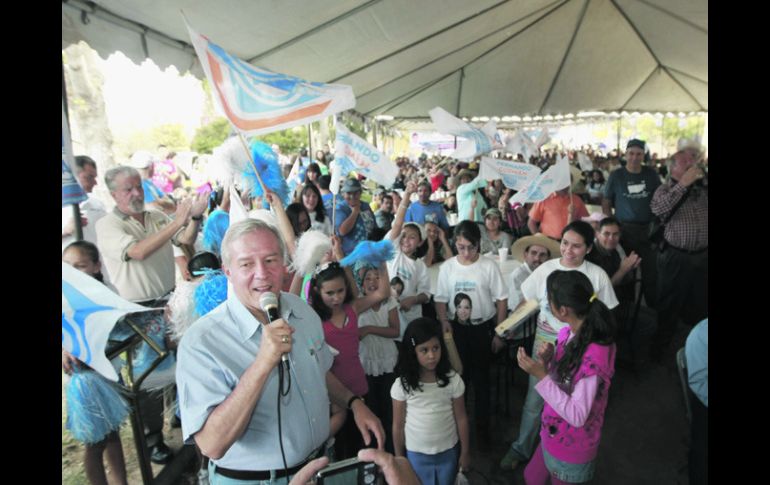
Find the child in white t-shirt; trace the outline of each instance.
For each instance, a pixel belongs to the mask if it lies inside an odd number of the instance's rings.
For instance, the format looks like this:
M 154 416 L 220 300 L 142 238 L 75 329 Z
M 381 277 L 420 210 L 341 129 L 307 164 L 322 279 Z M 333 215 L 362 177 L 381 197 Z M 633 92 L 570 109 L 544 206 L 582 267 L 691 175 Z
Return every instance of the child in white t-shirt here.
M 464 402 L 464 384 L 459 375 L 452 371 L 442 336 L 441 325 L 435 320 L 428 318 L 418 318 L 410 323 L 405 332 L 397 366 L 398 379 L 394 382 L 391 391 L 393 410 L 393 437 L 396 456 L 406 456 L 415 470 L 423 485 L 445 485 L 454 483 L 458 470 L 458 459 L 460 468 L 465 471 L 470 465 L 468 420 Z

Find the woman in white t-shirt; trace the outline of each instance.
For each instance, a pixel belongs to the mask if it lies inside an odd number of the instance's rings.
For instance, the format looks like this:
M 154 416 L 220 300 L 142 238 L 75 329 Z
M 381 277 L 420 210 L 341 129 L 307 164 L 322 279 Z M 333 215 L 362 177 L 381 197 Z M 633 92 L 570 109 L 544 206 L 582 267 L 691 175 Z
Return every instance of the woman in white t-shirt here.
M 461 470 L 467 470 L 470 465 L 469 434 L 467 414 L 465 409 L 463 380 L 451 368 L 440 325 L 435 320 L 428 318 L 418 318 L 410 323 L 406 330 L 397 367 L 399 379 L 394 382 L 391 391 L 393 410 L 393 433 L 396 456 L 406 456 L 423 485 L 444 485 L 454 483 L 458 470 L 458 461 Z
M 454 228 L 455 244 L 458 254 L 442 264 L 439 270 L 437 291 L 434 297 L 437 314 L 445 332 L 452 332 L 463 366 L 463 379 L 473 387 L 476 400 L 476 424 L 481 443 L 489 443 L 489 417 L 490 413 L 489 382 L 494 327 L 506 318 L 508 292 L 498 265 L 494 260 L 480 255 L 481 233 L 478 225 L 470 220 L 461 222 Z M 454 318 L 456 310 L 454 300 L 455 295 L 461 292 L 467 294 L 472 302 L 470 325 L 450 324 L 450 319 Z

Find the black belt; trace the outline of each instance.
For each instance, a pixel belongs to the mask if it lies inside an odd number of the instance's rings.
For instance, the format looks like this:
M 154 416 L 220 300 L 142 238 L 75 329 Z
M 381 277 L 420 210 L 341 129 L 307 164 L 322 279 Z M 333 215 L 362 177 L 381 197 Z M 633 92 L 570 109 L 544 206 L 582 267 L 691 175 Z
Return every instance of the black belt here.
M 321 456 L 325 450 L 323 445 L 317 451 L 313 453 L 305 460 L 299 464 L 293 467 L 271 471 L 234 470 L 221 467 L 217 465 L 214 466 L 214 472 L 225 477 L 240 480 L 270 480 L 273 476 L 273 472 L 275 478 L 282 478 L 296 474 L 298 471 L 310 461 Z
M 708 250 L 708 247 L 702 249 L 696 250 L 688 250 L 676 247 L 669 244 L 668 247 L 677 251 L 685 254 L 692 255 L 700 254 Z

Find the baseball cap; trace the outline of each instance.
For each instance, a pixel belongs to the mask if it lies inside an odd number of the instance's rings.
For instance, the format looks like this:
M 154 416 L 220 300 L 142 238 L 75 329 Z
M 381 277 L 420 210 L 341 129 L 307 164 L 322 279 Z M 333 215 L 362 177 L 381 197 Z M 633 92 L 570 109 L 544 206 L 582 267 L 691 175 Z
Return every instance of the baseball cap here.
M 361 183 L 356 179 L 349 179 L 351 178 L 345 180 L 341 190 L 342 193 L 347 193 L 352 192 L 361 191 L 362 189 Z

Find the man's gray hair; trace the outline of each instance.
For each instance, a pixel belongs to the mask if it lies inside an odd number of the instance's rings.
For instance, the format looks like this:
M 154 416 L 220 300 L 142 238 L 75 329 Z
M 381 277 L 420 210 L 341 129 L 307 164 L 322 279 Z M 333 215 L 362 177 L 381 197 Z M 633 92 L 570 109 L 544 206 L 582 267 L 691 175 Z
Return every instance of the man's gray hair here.
M 140 173 L 135 169 L 131 167 L 125 166 L 119 166 L 111 169 L 106 172 L 105 177 L 105 182 L 110 192 L 115 191 L 115 180 L 118 176 L 125 175 L 132 177 L 138 177 L 141 179 Z
M 222 265 L 229 265 L 229 261 L 232 256 L 230 246 L 232 243 L 247 234 L 253 232 L 260 230 L 267 230 L 273 233 L 279 244 L 284 264 L 286 264 L 287 256 L 286 246 L 277 229 L 273 226 L 263 221 L 256 219 L 246 219 L 230 226 L 226 232 L 221 245 Z

